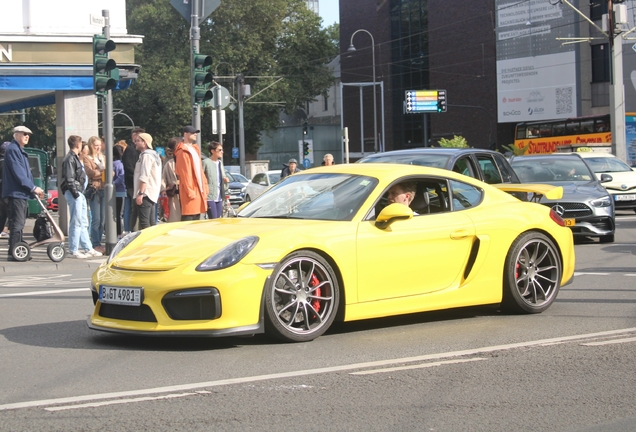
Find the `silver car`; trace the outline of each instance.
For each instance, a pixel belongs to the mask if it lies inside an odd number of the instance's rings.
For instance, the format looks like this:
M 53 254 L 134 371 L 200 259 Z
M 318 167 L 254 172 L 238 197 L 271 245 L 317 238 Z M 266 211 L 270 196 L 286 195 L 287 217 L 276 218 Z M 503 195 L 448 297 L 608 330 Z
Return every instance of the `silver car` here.
M 584 160 L 577 154 L 563 154 L 555 153 L 526 156 L 515 156 L 510 161 L 513 168 L 522 183 L 541 183 L 564 187 L 563 197 L 558 200 L 549 200 L 542 196 L 540 203 L 551 207 L 565 220 L 566 224 L 572 229 L 575 236 L 589 236 L 598 237 L 601 243 L 610 243 L 614 241 L 615 229 L 615 212 L 614 203 L 608 192 L 600 183 L 612 182 L 612 177 L 607 174 L 602 174 L 599 181 Z

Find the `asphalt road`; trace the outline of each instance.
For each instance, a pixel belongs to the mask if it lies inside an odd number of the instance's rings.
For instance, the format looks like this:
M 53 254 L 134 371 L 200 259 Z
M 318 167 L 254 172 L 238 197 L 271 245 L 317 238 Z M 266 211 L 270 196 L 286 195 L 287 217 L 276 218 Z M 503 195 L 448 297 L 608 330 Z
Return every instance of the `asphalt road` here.
M 620 214 L 615 244 L 577 243 L 577 271 L 574 282 L 562 289 L 555 303 L 543 314 L 528 316 L 506 315 L 491 307 L 472 308 L 342 324 L 309 344 L 280 344 L 264 337 L 215 339 L 175 339 L 126 337 L 90 331 L 85 324 L 92 307 L 88 285 L 95 263 L 68 259 L 54 268 L 45 262 L 19 263 L 0 273 L 0 430 L 111 430 L 124 431 L 295 430 L 562 431 L 636 431 L 636 375 L 633 363 L 636 356 L 636 214 Z

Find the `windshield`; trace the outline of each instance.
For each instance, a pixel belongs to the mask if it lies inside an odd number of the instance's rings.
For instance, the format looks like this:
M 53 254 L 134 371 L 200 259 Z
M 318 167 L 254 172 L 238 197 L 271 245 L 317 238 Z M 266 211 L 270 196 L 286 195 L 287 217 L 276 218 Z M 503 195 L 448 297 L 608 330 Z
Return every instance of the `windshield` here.
M 563 182 L 592 181 L 594 177 L 586 164 L 579 157 L 547 158 L 536 158 L 532 157 L 513 159 L 511 165 L 522 183 L 549 183 L 551 184 Z
M 266 192 L 238 213 L 238 217 L 311 219 L 341 221 L 351 220 L 377 184 L 377 179 L 371 177 L 345 174 L 296 174 L 285 178 L 282 182 Z
M 248 179 L 240 174 L 237 173 L 233 173 L 231 174 L 235 181 L 243 183 L 248 183 L 249 181 Z
M 277 173 L 268 173 L 269 182 L 270 184 L 274 184 L 278 182 L 280 179 L 281 173 L 279 172 L 275 172 Z
M 423 166 L 445 169 L 451 157 L 447 155 L 431 154 L 421 154 L 389 154 L 368 156 L 358 161 L 358 163 L 393 163 Z
M 595 173 L 604 173 L 621 172 L 632 171 L 631 167 L 622 161 L 616 158 L 602 157 L 594 157 L 590 158 L 585 158 L 586 161 L 590 166 Z

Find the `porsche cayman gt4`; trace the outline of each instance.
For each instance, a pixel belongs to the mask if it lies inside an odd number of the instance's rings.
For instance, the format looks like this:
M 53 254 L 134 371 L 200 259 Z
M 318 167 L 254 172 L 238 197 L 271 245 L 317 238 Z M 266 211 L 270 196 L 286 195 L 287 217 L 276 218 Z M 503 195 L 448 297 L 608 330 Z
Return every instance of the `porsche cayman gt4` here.
M 560 188 L 542 185 L 491 185 L 450 171 L 424 167 L 389 164 L 355 164 L 312 168 L 285 179 L 242 208 L 235 218 L 161 224 L 124 237 L 92 277 L 92 292 L 95 308 L 87 323 L 91 329 L 124 334 L 178 336 L 217 336 L 265 333 L 286 341 L 309 341 L 323 334 L 335 320 L 349 321 L 475 305 L 498 304 L 517 313 L 539 313 L 551 306 L 561 286 L 572 280 L 575 262 L 572 233 L 553 210 L 543 205 L 520 201 L 504 191 L 507 187 L 558 197 Z M 389 202 L 389 189 L 398 183 L 410 190 L 409 203 Z

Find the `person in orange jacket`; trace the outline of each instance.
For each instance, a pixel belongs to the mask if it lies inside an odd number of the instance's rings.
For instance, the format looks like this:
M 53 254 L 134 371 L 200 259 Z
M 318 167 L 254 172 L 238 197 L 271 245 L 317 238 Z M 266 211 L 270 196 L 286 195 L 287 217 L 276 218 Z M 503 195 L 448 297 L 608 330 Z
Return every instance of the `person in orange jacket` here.
M 201 151 L 196 142 L 197 135 L 200 131 L 190 125 L 183 128 L 183 142 L 179 143 L 174 151 L 175 159 L 175 173 L 179 182 L 179 193 L 181 208 L 181 221 L 197 220 L 201 218 L 201 214 L 206 213 L 207 209 L 208 181 L 203 171 L 201 155 Z

